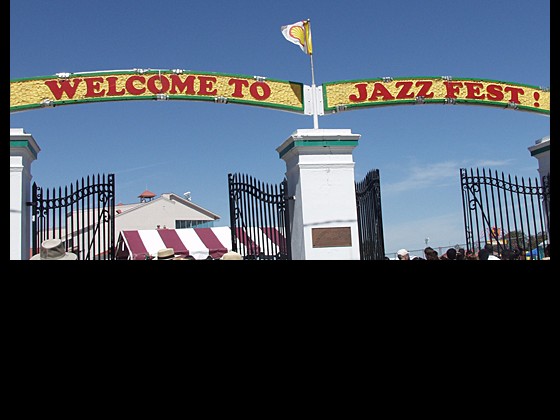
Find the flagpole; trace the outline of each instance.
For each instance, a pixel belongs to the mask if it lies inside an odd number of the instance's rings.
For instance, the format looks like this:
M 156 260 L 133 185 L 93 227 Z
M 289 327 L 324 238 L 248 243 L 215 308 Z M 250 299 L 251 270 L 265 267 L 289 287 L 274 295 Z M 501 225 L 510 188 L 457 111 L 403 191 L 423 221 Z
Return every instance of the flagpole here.
M 314 55 L 310 54 L 311 69 L 312 83 L 312 90 L 313 112 L 313 123 L 314 129 L 318 129 L 318 113 L 316 107 L 317 103 L 316 98 L 316 91 L 315 84 L 314 71 L 313 60 L 313 56 Z
M 311 72 L 312 82 L 312 90 L 313 112 L 313 125 L 314 129 L 318 129 L 318 116 L 316 96 L 315 79 L 314 74 L 313 53 L 311 50 L 310 57 Z M 309 33 L 311 33 L 310 23 L 310 19 L 307 19 L 307 20 L 309 27 Z

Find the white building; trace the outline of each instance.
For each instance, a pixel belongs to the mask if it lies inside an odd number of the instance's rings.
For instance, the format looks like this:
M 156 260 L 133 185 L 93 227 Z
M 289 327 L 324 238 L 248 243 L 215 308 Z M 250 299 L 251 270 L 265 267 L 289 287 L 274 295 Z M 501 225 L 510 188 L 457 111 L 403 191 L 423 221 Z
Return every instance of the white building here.
M 220 219 L 220 216 L 194 203 L 189 199 L 180 196 L 173 193 L 165 193 L 155 199 L 155 194 L 145 190 L 139 197 L 142 201 L 132 204 L 124 204 L 120 203 L 115 206 L 115 232 L 117 238 L 120 231 L 125 230 L 135 230 L 165 228 L 175 229 L 180 228 L 203 227 L 212 227 L 215 221 Z
M 115 205 L 115 243 L 123 231 L 148 231 L 169 230 L 189 228 L 210 228 L 214 226 L 214 222 L 220 219 L 220 216 L 207 210 L 191 201 L 188 195 L 184 198 L 173 193 L 165 193 L 156 198 L 156 194 L 147 190 L 138 196 L 141 202 L 130 204 L 124 204 L 120 203 Z M 103 209 L 96 208 L 80 209 L 66 215 L 64 227 L 56 226 L 56 231 L 48 236 L 66 238 L 66 229 L 72 232 L 68 236 L 68 244 L 71 251 L 79 254 L 81 246 L 88 243 L 98 230 L 102 215 Z M 107 251 L 104 241 L 100 241 L 96 255 L 102 254 Z
M 192 202 L 189 195 L 182 197 L 173 193 L 163 193 L 158 197 L 152 192 L 147 190 L 138 196 L 140 199 L 140 203 L 126 204 L 119 203 L 115 205 L 115 242 L 120 237 L 122 231 L 143 231 L 165 229 L 175 229 L 213 227 L 215 221 L 220 219 L 220 216 Z M 72 235 L 74 244 L 82 243 L 76 230 Z M 94 226 L 88 227 L 83 225 L 84 231 L 91 231 Z M 73 216 L 76 220 L 79 215 Z M 91 213 L 97 211 L 92 209 Z

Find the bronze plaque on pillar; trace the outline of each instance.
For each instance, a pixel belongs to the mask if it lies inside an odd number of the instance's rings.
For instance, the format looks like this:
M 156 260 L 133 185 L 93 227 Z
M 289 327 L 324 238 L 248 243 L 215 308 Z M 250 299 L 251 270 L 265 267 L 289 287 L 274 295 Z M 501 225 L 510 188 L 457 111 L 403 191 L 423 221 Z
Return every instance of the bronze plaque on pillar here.
M 352 246 L 351 233 L 351 227 L 340 227 L 338 228 L 312 228 L 312 244 L 313 248 L 334 247 L 348 247 Z

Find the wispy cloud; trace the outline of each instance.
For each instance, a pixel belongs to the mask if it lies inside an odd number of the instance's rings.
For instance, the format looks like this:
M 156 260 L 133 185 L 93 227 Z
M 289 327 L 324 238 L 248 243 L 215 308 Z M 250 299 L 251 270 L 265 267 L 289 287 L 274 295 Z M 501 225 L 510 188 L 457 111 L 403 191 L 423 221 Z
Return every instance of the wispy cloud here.
M 404 178 L 397 182 L 383 185 L 388 192 L 397 193 L 427 188 L 439 188 L 446 187 L 450 185 L 456 185 L 460 168 L 468 167 L 479 168 L 488 168 L 492 169 L 510 166 L 514 163 L 514 159 L 506 159 L 502 160 L 482 160 L 474 162 L 464 161 L 447 161 L 423 164 L 410 164 L 401 166 L 403 169 L 402 174 Z
M 137 171 L 165 164 L 168 162 L 157 162 L 159 163 L 154 163 L 147 165 L 131 168 L 124 169 L 118 170 L 113 173 L 117 174 L 123 174 L 125 173 Z
M 526 165 L 518 166 L 516 159 L 508 159 L 504 160 L 483 160 L 475 162 L 473 166 L 474 172 L 478 168 L 481 173 L 483 169 L 488 174 L 497 172 L 500 177 L 502 172 L 506 177 L 510 175 L 512 176 L 529 177 L 537 176 L 536 161 L 534 165 Z
M 423 165 L 408 165 L 403 173 L 404 179 L 395 183 L 383 185 L 389 191 L 395 193 L 399 193 L 411 190 L 446 186 L 452 183 L 456 183 L 459 169 L 463 165 L 456 161 L 444 161 L 446 162 L 431 163 Z
M 501 167 L 510 165 L 514 163 L 514 159 L 508 159 L 504 160 L 482 160 L 475 162 L 475 166 L 481 168 L 490 168 Z

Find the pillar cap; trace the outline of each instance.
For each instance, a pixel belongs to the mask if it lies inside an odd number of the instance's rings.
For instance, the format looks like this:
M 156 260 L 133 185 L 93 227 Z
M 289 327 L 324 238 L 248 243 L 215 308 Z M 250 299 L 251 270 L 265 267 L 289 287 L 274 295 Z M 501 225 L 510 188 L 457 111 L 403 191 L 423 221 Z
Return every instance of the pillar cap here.
M 535 156 L 541 154 L 545 152 L 550 151 L 550 136 L 546 136 L 536 141 L 535 140 L 535 145 L 528 147 L 529 152 L 530 150 L 531 156 Z
M 291 150 L 297 147 L 333 147 L 348 148 L 352 149 L 358 145 L 358 141 L 361 136 L 360 134 L 353 134 L 350 129 L 298 129 L 289 136 L 276 150 L 279 154 L 281 159 Z
M 10 128 L 10 152 L 11 156 L 13 151 L 18 154 L 22 153 L 22 151 L 26 151 L 31 154 L 34 159 L 36 159 L 40 149 L 32 135 L 27 133 L 21 128 Z
M 330 140 L 334 139 L 343 140 L 357 140 L 362 136 L 358 134 L 353 134 L 350 129 L 299 129 L 292 133 L 288 140 L 293 139 L 300 139 L 323 140 Z

